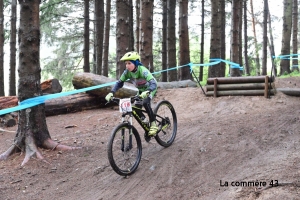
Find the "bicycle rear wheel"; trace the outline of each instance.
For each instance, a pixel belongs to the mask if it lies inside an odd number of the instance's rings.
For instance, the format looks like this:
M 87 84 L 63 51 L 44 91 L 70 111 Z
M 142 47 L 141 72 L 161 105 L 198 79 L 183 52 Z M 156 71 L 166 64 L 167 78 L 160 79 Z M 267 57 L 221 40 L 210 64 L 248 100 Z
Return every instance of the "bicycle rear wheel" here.
M 142 146 L 140 137 L 136 129 L 132 126 L 126 123 L 122 123 L 113 129 L 110 139 L 108 143 L 108 158 L 111 166 L 116 173 L 123 176 L 127 176 L 133 174 L 137 169 L 141 159 L 142 153 Z
M 174 142 L 176 136 L 177 130 L 177 119 L 175 110 L 171 103 L 168 101 L 164 100 L 159 102 L 156 106 L 154 110 L 154 112 L 156 115 L 156 122 L 158 125 L 160 131 L 159 131 L 155 137 L 156 140 L 161 146 L 168 147 Z

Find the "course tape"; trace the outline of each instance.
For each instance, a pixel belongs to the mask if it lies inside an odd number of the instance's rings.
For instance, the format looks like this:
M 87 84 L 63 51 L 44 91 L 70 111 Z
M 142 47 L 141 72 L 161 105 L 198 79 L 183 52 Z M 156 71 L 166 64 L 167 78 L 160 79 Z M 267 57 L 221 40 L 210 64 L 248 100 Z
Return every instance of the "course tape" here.
M 299 56 L 300 54 L 288 54 L 290 55 L 285 55 L 273 56 L 273 58 L 286 59 L 299 59 L 297 57 L 295 58 L 289 58 L 295 56 Z
M 99 85 L 93 86 L 86 88 L 64 92 L 52 94 L 41 96 L 39 96 L 24 100 L 25 101 L 20 102 L 18 106 L 0 110 L 0 115 L 6 114 L 12 112 L 13 112 L 24 109 L 39 105 L 40 104 L 45 103 L 46 100 L 48 100 L 61 97 L 79 93 L 84 92 L 91 90 L 97 89 L 108 86 L 113 85 L 117 82 L 115 81 L 113 82 L 111 82 Z
M 61 97 L 79 93 L 101 88 L 113 85 L 117 82 L 115 81 L 103 84 L 75 90 L 64 92 L 46 95 L 34 97 L 29 99 L 23 100 L 25 101 L 20 102 L 18 106 L 4 109 L 0 111 L 0 115 L 1 115 L 29 108 L 40 104 L 45 103 L 46 100 L 48 100 Z M 224 62 L 232 66 L 230 67 L 233 68 L 242 68 L 239 64 L 231 62 L 226 60 L 218 59 L 211 59 L 213 62 L 201 64 L 195 64 L 191 63 L 184 65 L 179 66 L 156 72 L 155 72 L 151 74 L 156 74 L 172 70 L 178 70 L 179 68 L 186 67 L 190 67 L 190 71 L 192 72 L 192 69 L 195 65 L 196 67 L 207 66 L 211 66 L 221 63 L 219 62 Z

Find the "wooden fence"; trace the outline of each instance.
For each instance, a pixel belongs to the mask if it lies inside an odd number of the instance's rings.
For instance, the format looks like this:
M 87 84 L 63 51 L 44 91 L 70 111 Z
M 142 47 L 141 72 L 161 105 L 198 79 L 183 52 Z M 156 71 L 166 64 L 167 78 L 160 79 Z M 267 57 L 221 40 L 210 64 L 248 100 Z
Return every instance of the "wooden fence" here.
M 267 98 L 271 95 L 275 95 L 275 88 L 272 87 L 273 78 L 271 78 L 267 76 L 250 76 L 246 77 L 220 77 L 210 78 L 207 80 L 206 91 L 206 96 L 212 96 L 216 97 L 221 96 L 264 96 Z

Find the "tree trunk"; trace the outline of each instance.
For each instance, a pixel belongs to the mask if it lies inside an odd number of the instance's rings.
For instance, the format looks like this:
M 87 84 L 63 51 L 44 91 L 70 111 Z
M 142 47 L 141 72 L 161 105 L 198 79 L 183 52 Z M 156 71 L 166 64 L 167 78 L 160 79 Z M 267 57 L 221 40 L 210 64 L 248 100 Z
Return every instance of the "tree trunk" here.
M 262 75 L 266 75 L 267 73 L 267 43 L 268 39 L 267 34 L 267 28 L 268 26 L 267 23 L 269 10 L 268 12 L 268 6 L 267 1 L 269 0 L 264 0 L 264 4 L 263 21 L 263 42 L 262 59 Z
M 251 18 L 252 16 L 252 28 L 254 37 L 255 51 L 256 59 L 255 57 L 256 63 L 256 75 L 260 76 L 260 68 L 259 55 L 258 50 L 259 52 L 257 41 L 256 30 L 255 25 L 256 27 L 256 22 L 254 13 L 253 8 L 253 0 L 250 0 Z
M 10 45 L 10 61 L 9 80 L 9 96 L 13 96 L 16 95 L 16 30 L 17 6 L 17 2 L 16 0 L 12 0 L 11 9 L 11 26 Z
M 293 26 L 292 24 L 293 32 L 292 44 L 293 54 L 296 56 L 293 56 L 292 65 L 292 70 L 295 71 L 299 71 L 298 59 L 298 55 L 295 54 L 298 54 L 298 0 L 293 0 L 293 11 L 292 18 Z
M 89 41 L 90 43 L 89 34 L 89 4 L 89 0 L 84 0 L 84 49 L 83 54 L 84 62 L 83 71 L 86 72 L 90 72 L 89 57 Z
M 172 0 L 167 0 L 167 6 L 168 10 L 167 19 L 167 55 L 168 65 L 168 69 L 173 68 L 177 66 L 176 60 L 176 36 L 175 32 L 176 28 L 175 24 L 176 24 L 175 18 L 176 10 L 176 1 Z M 173 69 L 168 71 L 168 81 L 176 81 L 177 79 L 177 70 L 176 70 Z
M 140 13 L 140 5 L 141 1 L 140 0 L 136 0 L 135 6 L 136 14 L 136 23 L 135 34 L 136 38 L 135 43 L 135 50 L 138 52 L 140 48 L 139 49 L 140 35 L 140 16 L 141 18 Z
M 128 24 L 129 15 L 130 11 L 130 4 L 129 0 L 126 0 L 122 1 L 116 1 L 116 57 L 117 61 L 116 70 L 116 78 L 119 79 L 123 72 L 125 68 L 124 62 L 119 60 L 121 59 L 121 58 L 126 52 L 131 51 L 130 46 L 131 34 L 130 27 Z
M 225 1 L 221 0 L 220 1 L 220 37 L 221 37 L 220 42 L 220 58 L 224 60 L 226 60 L 226 18 L 225 5 Z M 226 75 L 226 64 L 225 62 L 221 62 L 218 76 L 223 77 Z
M 190 63 L 190 59 L 189 40 L 188 19 L 188 0 L 180 0 L 179 3 L 179 65 L 182 66 L 186 64 Z M 179 73 L 179 80 L 187 80 L 192 79 L 191 73 L 190 72 L 190 68 L 188 66 L 180 68 Z
M 110 26 L 111 4 L 111 0 L 107 0 L 106 2 L 105 25 L 104 33 L 103 56 L 103 60 L 102 58 L 103 64 L 102 66 L 103 70 L 103 75 L 107 77 L 108 77 L 108 69 L 109 63 L 108 65 L 109 51 L 109 46 L 110 30 Z
M 167 82 L 168 80 L 168 72 L 166 71 L 167 69 L 167 0 L 163 0 L 162 3 L 163 12 L 162 17 L 162 52 L 161 51 L 162 57 L 162 76 L 161 81 L 163 82 Z
M 244 9 L 243 15 L 244 19 L 244 65 L 245 75 L 248 76 L 250 75 L 250 70 L 248 58 L 248 38 L 247 33 L 248 29 L 247 20 L 247 1 L 249 0 L 245 0 L 244 3 L 243 9 Z
M 291 48 L 290 42 L 291 38 L 292 20 L 292 0 L 284 0 L 283 17 L 283 23 L 282 36 L 282 40 L 281 55 L 290 55 L 290 46 Z M 282 75 L 286 73 L 291 73 L 290 66 L 290 59 L 281 59 L 280 64 L 280 75 Z
M 221 47 L 221 43 L 220 32 L 221 34 L 220 27 L 220 11 L 219 13 L 220 7 L 219 0 L 212 0 L 211 3 L 211 31 L 210 54 L 210 58 L 220 58 L 221 56 L 220 51 Z M 208 77 L 220 77 L 222 76 L 221 71 L 221 65 L 219 64 L 216 65 L 212 67 L 209 67 L 208 72 Z
M 40 41 L 39 6 L 40 0 L 19 0 L 20 9 L 19 42 L 19 66 L 18 70 L 19 74 L 18 99 L 20 102 L 33 97 L 42 95 L 40 84 L 40 71 L 41 71 L 39 62 L 40 58 L 39 55 Z M 17 132 L 14 140 L 14 144 L 5 152 L 0 155 L 0 160 L 5 160 L 8 156 L 17 151 L 25 152 L 25 157 L 21 165 L 22 166 L 27 163 L 30 157 L 34 156 L 45 161 L 44 158 L 38 149 L 38 147 L 53 149 L 71 149 L 73 148 L 59 144 L 51 139 L 46 123 L 45 110 L 44 104 L 43 104 L 19 111 Z
M 103 42 L 104 24 L 104 4 L 103 0 L 95 0 L 94 4 L 95 6 L 95 24 L 96 36 L 95 41 L 96 45 L 96 74 L 102 75 L 102 64 L 103 46 Z
M 140 43 L 139 47 L 140 47 L 139 51 L 143 65 L 147 68 L 152 72 L 154 71 L 153 62 L 152 41 L 153 43 L 153 4 L 154 0 L 149 0 L 147 1 L 141 1 L 141 8 L 140 29 Z
M 241 6 L 240 8 L 240 1 L 242 0 L 233 0 L 232 3 L 232 14 L 231 33 L 231 59 L 230 59 L 232 62 L 239 63 L 239 45 L 240 47 L 239 40 L 239 30 L 240 32 L 239 25 L 239 21 L 242 19 L 239 13 L 240 13 Z M 233 77 L 237 76 L 241 76 L 240 69 L 238 68 L 232 68 L 231 66 L 230 71 L 230 76 Z
M 201 3 L 201 34 L 200 51 L 200 63 L 204 63 L 204 20 L 205 16 L 204 9 L 204 0 L 202 0 Z M 199 72 L 199 80 L 202 81 L 203 79 L 203 67 L 200 67 Z
M 4 23 L 3 25 L 4 20 L 4 16 L 3 11 L 4 11 L 3 7 L 3 0 L 1 0 L 0 3 L 0 96 L 5 96 L 4 85 Z
M 272 29 L 271 23 L 270 10 L 268 5 L 268 12 L 269 12 L 268 15 L 269 33 L 270 37 L 269 35 L 270 40 L 268 40 L 269 42 L 269 46 L 270 56 L 272 63 L 272 69 L 271 74 L 272 72 L 274 76 L 277 76 L 277 69 L 274 61 L 274 57 L 272 56 L 275 56 L 274 43 Z M 267 3 L 268 4 L 268 0 Z

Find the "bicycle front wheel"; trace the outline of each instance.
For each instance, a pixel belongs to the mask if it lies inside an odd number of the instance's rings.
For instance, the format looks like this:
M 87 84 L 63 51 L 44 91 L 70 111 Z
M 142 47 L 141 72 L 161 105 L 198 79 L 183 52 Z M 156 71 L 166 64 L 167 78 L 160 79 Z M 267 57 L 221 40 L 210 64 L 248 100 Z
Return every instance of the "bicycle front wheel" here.
M 108 158 L 111 166 L 116 173 L 123 176 L 127 176 L 133 174 L 137 169 L 141 159 L 142 153 L 142 146 L 140 137 L 136 129 L 132 126 L 126 123 L 122 123 L 113 129 L 110 139 L 108 143 Z
M 164 100 L 159 102 L 156 106 L 154 110 L 154 112 L 156 115 L 156 123 L 158 124 L 159 130 L 159 131 L 155 137 L 156 140 L 161 146 L 168 147 L 174 142 L 176 136 L 177 130 L 177 119 L 175 110 L 171 103 L 168 101 Z

